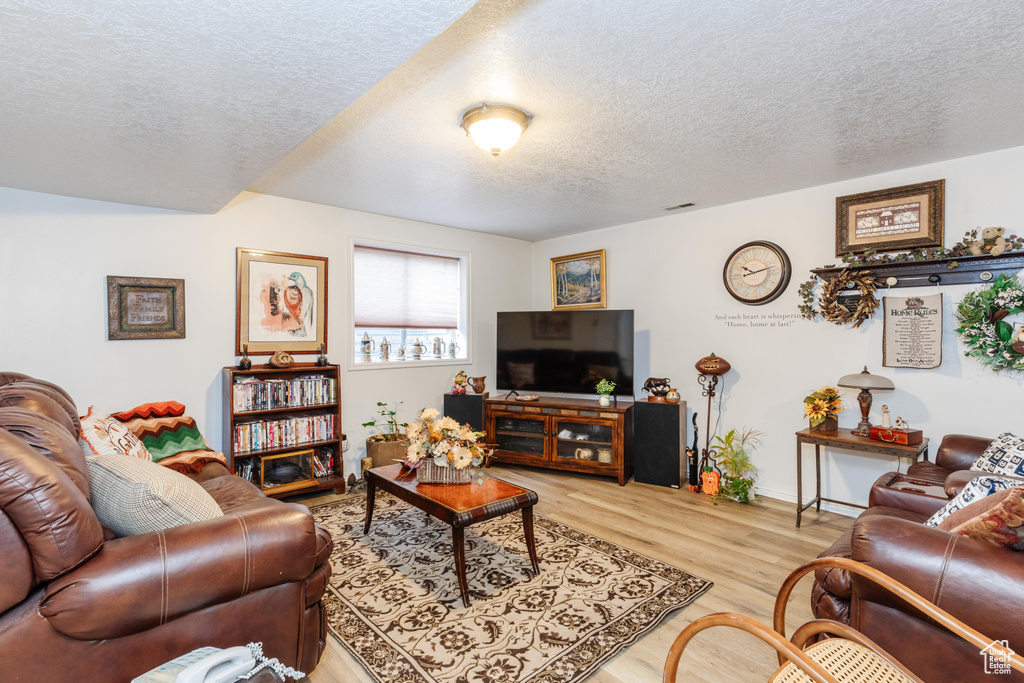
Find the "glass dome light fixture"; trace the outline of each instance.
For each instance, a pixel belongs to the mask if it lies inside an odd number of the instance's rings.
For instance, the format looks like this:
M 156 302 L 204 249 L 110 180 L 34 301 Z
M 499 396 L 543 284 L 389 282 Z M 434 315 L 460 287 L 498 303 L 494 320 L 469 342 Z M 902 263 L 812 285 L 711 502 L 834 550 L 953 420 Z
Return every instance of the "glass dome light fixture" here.
M 515 145 L 533 117 L 517 107 L 507 105 L 482 103 L 471 108 L 462 115 L 461 126 L 479 147 L 497 156 Z

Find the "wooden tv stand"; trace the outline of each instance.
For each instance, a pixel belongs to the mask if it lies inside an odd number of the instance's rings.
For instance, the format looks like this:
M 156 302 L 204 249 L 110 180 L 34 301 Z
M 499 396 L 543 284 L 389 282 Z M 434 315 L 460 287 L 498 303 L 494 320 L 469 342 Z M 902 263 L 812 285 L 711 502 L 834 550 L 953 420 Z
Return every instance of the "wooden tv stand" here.
M 615 477 L 621 487 L 633 476 L 633 462 L 630 448 L 632 402 L 623 402 L 617 406 L 603 407 L 595 400 L 543 397 L 536 401 L 527 402 L 510 399 L 490 399 L 485 402 L 485 417 L 488 442 L 497 445 L 493 456 L 496 461 Z

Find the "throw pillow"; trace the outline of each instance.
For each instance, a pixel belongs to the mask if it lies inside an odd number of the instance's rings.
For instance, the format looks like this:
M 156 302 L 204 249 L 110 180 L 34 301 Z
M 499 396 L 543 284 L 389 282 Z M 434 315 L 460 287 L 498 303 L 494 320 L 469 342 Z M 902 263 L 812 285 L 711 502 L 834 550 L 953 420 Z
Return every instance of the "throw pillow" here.
M 141 534 L 222 516 L 222 511 L 210 494 L 196 482 L 184 475 L 151 462 L 115 454 L 88 457 L 92 508 L 101 522 L 119 537 Z
M 149 452 L 154 462 L 159 462 L 165 458 L 187 451 L 204 450 L 211 450 L 200 433 L 194 419 L 185 415 L 150 418 L 135 418 L 124 423 L 127 428 L 139 437 Z
M 951 500 L 924 523 L 927 526 L 936 527 L 953 513 L 969 505 L 986 497 L 995 492 L 1005 490 L 1020 485 L 1020 480 L 994 476 L 981 476 L 967 483 L 959 494 Z
M 182 404 L 174 401 L 165 401 L 167 402 L 145 403 L 123 412 L 112 414 L 113 417 L 124 422 L 138 418 L 148 418 L 159 417 L 180 416 L 184 414 L 185 408 Z
M 1024 438 L 1018 437 L 1010 433 L 1002 433 L 992 442 L 972 465 L 970 470 L 1013 476 L 1024 477 Z
M 150 454 L 141 440 L 122 423 L 109 415 L 94 410 L 94 406 L 90 406 L 87 415 L 81 419 L 82 429 L 80 443 L 84 442 L 83 452 L 87 455 L 119 454 L 147 460 L 151 459 Z
M 938 528 L 969 537 L 985 544 L 1020 551 L 1024 550 L 1024 486 L 1017 486 L 993 494 L 954 513 L 937 526 Z

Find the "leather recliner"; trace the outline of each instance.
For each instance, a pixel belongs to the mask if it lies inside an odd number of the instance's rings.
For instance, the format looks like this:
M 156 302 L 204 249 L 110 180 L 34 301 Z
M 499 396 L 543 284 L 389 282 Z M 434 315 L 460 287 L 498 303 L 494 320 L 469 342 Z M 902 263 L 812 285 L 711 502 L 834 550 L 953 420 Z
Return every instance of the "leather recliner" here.
M 897 580 L 976 630 L 1008 643 L 1015 652 L 1024 652 L 1024 555 L 922 524 L 958 492 L 967 481 L 983 473 L 968 470 L 992 439 L 962 435 L 946 435 L 938 449 L 935 462 L 916 462 L 905 475 L 945 489 L 944 495 L 927 495 L 888 487 L 898 474 L 885 474 L 873 485 L 868 508 L 857 519 L 850 529 L 818 557 L 845 557 L 867 564 Z M 922 679 L 929 682 L 987 680 L 982 654 L 974 647 L 934 625 L 896 599 L 881 592 L 869 582 L 837 569 L 817 571 L 811 597 L 814 616 L 848 623 L 890 653 Z M 1024 678 L 1017 672 L 997 678 L 1016 681 Z
M 141 535 L 119 538 L 103 528 L 89 505 L 89 474 L 78 440 L 81 428 L 74 401 L 58 386 L 17 373 L 0 373 L 0 680 L 9 681 L 125 682 L 167 661 L 203 646 L 229 647 L 259 640 L 267 656 L 308 674 L 317 664 L 325 646 L 326 618 L 321 599 L 330 576 L 331 536 L 314 522 L 308 508 L 267 498 L 255 487 L 214 462 L 193 477 L 219 504 L 225 516 Z

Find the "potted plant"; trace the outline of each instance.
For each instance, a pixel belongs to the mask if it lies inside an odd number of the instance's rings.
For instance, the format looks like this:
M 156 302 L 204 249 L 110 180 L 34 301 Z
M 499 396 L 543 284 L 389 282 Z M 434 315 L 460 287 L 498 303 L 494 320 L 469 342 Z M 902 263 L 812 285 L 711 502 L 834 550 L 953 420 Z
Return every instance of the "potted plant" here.
M 756 468 L 751 461 L 751 453 L 762 444 L 760 439 L 762 432 L 749 428 L 739 431 L 733 427 L 724 437 L 718 435 L 714 437 L 717 443 L 718 461 L 724 473 L 715 498 L 725 498 L 739 502 L 751 502 L 754 498 L 753 488 L 754 488 Z
M 378 433 L 367 437 L 366 442 L 367 455 L 372 461 L 371 467 L 378 467 L 392 464 L 402 460 L 409 445 L 403 430 L 408 427 L 408 423 L 397 423 L 397 416 L 398 407 L 403 401 L 394 401 L 395 409 L 390 409 L 386 403 L 377 402 L 379 419 L 376 418 L 362 424 L 363 427 L 369 427 L 377 429 Z
M 599 404 L 602 406 L 611 406 L 611 399 L 610 397 L 616 386 L 616 383 L 606 379 L 601 379 L 596 386 L 596 391 L 599 395 Z
M 838 390 L 834 387 L 825 386 L 804 398 L 805 415 L 809 418 L 810 428 L 814 431 L 836 431 L 838 427 L 838 412 L 844 410 Z

